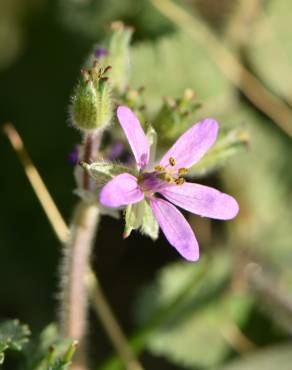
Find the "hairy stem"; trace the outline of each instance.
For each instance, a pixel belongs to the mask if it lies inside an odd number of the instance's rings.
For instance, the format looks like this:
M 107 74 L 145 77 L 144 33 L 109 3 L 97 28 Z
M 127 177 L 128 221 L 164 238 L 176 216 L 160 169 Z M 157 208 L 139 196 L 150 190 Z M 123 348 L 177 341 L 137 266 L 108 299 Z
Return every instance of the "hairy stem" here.
M 61 307 L 61 329 L 64 337 L 69 337 L 80 342 L 73 363 L 72 370 L 83 370 L 87 369 L 86 362 L 85 339 L 86 335 L 88 298 L 86 282 L 85 278 L 88 270 L 92 247 L 99 219 L 99 211 L 96 204 L 80 201 L 75 210 L 72 223 L 70 237 L 65 247 L 63 262 L 61 270 L 62 276 Z
M 72 271 L 69 268 L 68 250 L 73 240 L 73 232 L 71 232 L 70 242 L 67 243 L 69 234 L 69 230 L 64 220 L 32 160 L 29 155 L 19 134 L 11 123 L 8 123 L 3 126 L 3 130 L 17 154 L 33 189 L 49 221 L 62 245 L 65 243 L 65 254 L 62 272 L 62 298 L 65 298 L 65 285 L 69 286 L 68 276 L 63 274 Z M 102 293 L 101 288 L 98 281 L 89 265 L 87 265 L 88 271 L 86 277 L 86 283 L 93 307 L 100 318 L 106 332 L 117 352 L 123 360 L 126 370 L 143 369 L 128 343 L 126 337 L 123 333 L 105 297 Z M 97 227 L 99 219 L 98 212 L 96 208 L 96 223 L 91 223 L 91 243 L 94 239 L 94 232 Z M 64 330 L 66 320 L 64 316 L 66 315 L 65 308 L 65 301 L 63 300 L 61 316 Z M 80 354 L 76 362 L 75 369 L 78 369 L 78 362 L 82 364 L 81 360 L 83 357 L 83 362 L 85 367 L 85 356 Z M 100 141 L 96 137 L 91 148 L 96 152 Z M 76 235 L 77 224 L 73 220 L 71 228 Z M 83 313 L 84 315 L 84 321 L 86 324 L 86 300 Z M 83 326 L 83 337 L 84 339 L 86 326 Z M 85 353 L 83 344 L 81 348 L 83 348 L 81 353 Z M 83 206 L 90 207 L 88 203 Z M 78 220 L 76 216 L 77 208 L 74 216 Z M 91 257 L 89 252 L 88 259 Z M 87 299 L 86 294 L 83 297 Z

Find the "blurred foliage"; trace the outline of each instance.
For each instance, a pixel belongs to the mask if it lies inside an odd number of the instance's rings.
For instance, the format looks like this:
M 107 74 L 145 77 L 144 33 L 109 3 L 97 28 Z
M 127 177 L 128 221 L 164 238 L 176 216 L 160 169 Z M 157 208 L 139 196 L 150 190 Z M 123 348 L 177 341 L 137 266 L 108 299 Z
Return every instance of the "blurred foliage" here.
M 30 330 L 27 325 L 22 325 L 16 320 L 4 321 L 0 326 L 0 365 L 2 365 L 5 359 L 4 352 L 8 350 L 23 351 L 27 358 L 25 366 L 21 366 L 22 369 L 31 370 L 64 370 L 68 369 L 75 351 L 77 343 L 73 342 L 70 340 L 60 338 L 58 332 L 56 325 L 52 324 L 45 328 L 41 334 L 38 340 L 35 339 L 29 343 Z M 22 362 L 24 363 L 23 357 Z
M 291 356 L 291 344 L 287 344 L 283 345 L 278 345 L 273 347 L 258 351 L 248 356 L 241 360 L 234 361 L 229 365 L 219 369 L 221 370 L 260 370 L 258 369 L 273 370 L 277 369 L 286 370 L 290 370 L 291 366 L 292 357 Z
M 208 102 L 208 105 L 214 104 L 214 108 L 220 111 L 227 107 L 225 103 L 230 104 L 233 99 L 233 89 L 229 82 L 224 78 L 218 68 L 208 57 L 204 50 L 198 46 L 186 36 L 180 33 L 174 35 L 162 38 L 156 43 L 145 42 L 134 47 L 132 54 L 132 78 L 131 83 L 134 87 L 141 86 L 145 86 L 145 92 L 144 94 L 147 108 L 151 111 L 157 110 L 163 96 L 169 96 L 174 98 L 182 95 L 185 89 L 189 88 L 195 91 L 200 101 Z M 147 69 L 147 74 L 141 73 Z M 207 82 L 212 80 L 212 84 Z
M 292 77 L 291 73 L 292 65 L 292 48 L 290 36 L 291 32 L 291 15 L 292 5 L 289 0 L 280 0 L 278 1 L 268 1 L 264 4 L 255 22 L 253 35 L 248 46 L 247 52 L 250 62 L 258 75 L 264 80 L 267 85 L 283 98 L 292 103 Z
M 0 326 L 0 365 L 3 364 L 5 356 L 4 353 L 8 350 L 12 350 L 21 351 L 24 344 L 27 343 L 30 332 L 29 328 L 25 325 L 21 325 L 17 320 L 13 320 L 4 322 Z
M 33 12 L 39 10 L 44 2 L 44 0 L 29 0 L 25 1 L 19 0 L 2 0 L 0 3 L 0 70 L 5 67 L 10 65 L 20 53 L 23 47 L 23 43 L 26 35 L 23 25 L 24 20 Z
M 81 33 L 85 36 L 95 40 L 106 35 L 111 22 L 122 19 L 127 23 L 135 27 L 135 32 L 138 38 L 151 37 L 155 38 L 163 33 L 167 33 L 172 31 L 173 27 L 163 16 L 153 9 L 148 0 L 142 0 L 138 1 L 130 0 L 59 0 L 59 19 L 66 27 L 74 32 Z
M 214 254 L 211 260 L 201 261 L 201 265 L 195 265 L 182 262 L 167 266 L 161 270 L 155 282 L 141 293 L 138 306 L 138 315 L 140 323 L 144 323 L 161 311 L 159 322 L 147 340 L 147 348 L 156 355 L 164 355 L 176 363 L 188 368 L 195 366 L 202 368 L 213 368 L 221 362 L 228 352 L 229 346 L 226 338 L 233 326 L 242 325 L 247 319 L 251 307 L 252 299 L 243 291 L 235 291 L 230 288 L 231 257 L 223 253 Z M 203 267 L 205 272 L 204 277 L 197 281 Z M 207 356 L 205 350 L 207 342 L 211 349 Z

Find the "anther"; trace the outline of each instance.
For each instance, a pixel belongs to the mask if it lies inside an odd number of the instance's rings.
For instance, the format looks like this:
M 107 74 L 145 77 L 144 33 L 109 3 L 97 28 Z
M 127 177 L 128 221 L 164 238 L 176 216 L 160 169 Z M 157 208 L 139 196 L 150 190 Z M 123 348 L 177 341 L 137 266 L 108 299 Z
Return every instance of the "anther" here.
M 169 183 L 172 183 L 174 180 L 172 176 L 168 174 L 165 174 L 164 176 L 164 180 Z
M 160 172 L 165 172 L 165 168 L 163 166 L 159 165 L 158 165 L 154 167 L 155 171 Z
M 171 157 L 169 159 L 169 163 L 171 166 L 175 166 L 176 162 L 175 158 Z
M 185 183 L 185 179 L 180 177 L 176 179 L 175 182 L 177 185 L 181 185 Z
M 180 168 L 178 171 L 178 173 L 180 176 L 183 175 L 187 174 L 188 170 L 187 168 Z

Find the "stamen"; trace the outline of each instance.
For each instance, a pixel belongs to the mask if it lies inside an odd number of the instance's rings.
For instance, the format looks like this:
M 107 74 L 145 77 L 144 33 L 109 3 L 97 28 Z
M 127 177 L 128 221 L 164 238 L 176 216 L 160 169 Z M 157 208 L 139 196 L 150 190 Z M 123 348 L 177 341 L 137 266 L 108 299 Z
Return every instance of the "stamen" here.
M 165 168 L 163 166 L 159 165 L 158 165 L 154 167 L 155 171 L 160 172 L 165 172 Z
M 178 171 L 178 173 L 180 176 L 183 175 L 187 174 L 188 170 L 187 168 L 180 168 Z
M 174 178 L 169 174 L 167 172 L 164 176 L 164 180 L 169 183 L 170 183 L 174 182 Z
M 175 182 L 177 185 L 181 185 L 185 183 L 185 179 L 180 177 L 176 179 Z
M 169 163 L 171 166 L 175 166 L 176 162 L 175 158 L 171 157 L 169 159 Z

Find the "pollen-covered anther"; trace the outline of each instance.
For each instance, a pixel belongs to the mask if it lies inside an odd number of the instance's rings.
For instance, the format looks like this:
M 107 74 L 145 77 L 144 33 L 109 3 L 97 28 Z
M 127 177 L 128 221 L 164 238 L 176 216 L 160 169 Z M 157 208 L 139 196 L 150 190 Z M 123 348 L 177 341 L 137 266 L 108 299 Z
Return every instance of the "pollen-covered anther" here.
M 180 168 L 178 171 L 179 176 L 184 175 L 188 173 L 188 169 L 183 167 L 184 168 Z
M 180 177 L 176 179 L 175 182 L 177 185 L 181 185 L 185 183 L 185 179 L 181 177 Z
M 176 161 L 175 158 L 171 157 L 169 159 L 169 163 L 171 166 L 175 166 L 176 165 Z
M 173 183 L 175 180 L 170 174 L 166 173 L 164 176 L 164 180 L 169 183 Z
M 165 167 L 164 167 L 160 165 L 157 165 L 154 167 L 155 171 L 160 172 L 165 172 Z

